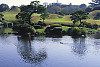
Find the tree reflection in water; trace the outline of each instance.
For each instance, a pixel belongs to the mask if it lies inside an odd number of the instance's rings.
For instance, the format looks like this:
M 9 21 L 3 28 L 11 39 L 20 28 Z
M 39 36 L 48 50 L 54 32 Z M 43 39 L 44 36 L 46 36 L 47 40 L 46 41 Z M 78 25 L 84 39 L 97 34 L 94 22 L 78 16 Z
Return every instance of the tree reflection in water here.
M 72 49 L 74 53 L 75 54 L 79 56 L 84 56 L 85 54 L 87 49 L 85 43 L 85 38 L 73 38 L 73 43 L 74 41 L 72 48 Z
M 19 42 L 17 46 L 18 53 L 19 53 L 22 58 L 23 58 L 25 62 L 33 64 L 38 64 L 42 62 L 42 61 L 46 59 L 47 55 L 45 50 L 41 49 L 41 51 L 37 51 L 37 53 L 35 48 L 31 46 L 31 40 L 30 40 L 26 38 L 27 39 L 20 37 L 18 37 L 18 42 Z M 33 44 L 32 43 L 32 45 L 33 45 Z

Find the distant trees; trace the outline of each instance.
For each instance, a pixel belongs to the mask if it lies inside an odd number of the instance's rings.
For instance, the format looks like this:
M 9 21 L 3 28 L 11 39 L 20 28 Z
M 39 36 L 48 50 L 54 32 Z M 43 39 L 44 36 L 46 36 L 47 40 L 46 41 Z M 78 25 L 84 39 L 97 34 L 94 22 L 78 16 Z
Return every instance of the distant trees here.
M 84 10 L 87 12 L 90 12 L 94 9 L 92 7 L 88 7 Z
M 56 2 L 54 6 L 54 4 L 52 5 L 48 5 L 47 8 L 47 12 L 55 14 L 59 14 L 59 12 L 62 12 L 64 14 L 69 14 L 80 9 L 83 10 L 85 10 L 87 6 L 85 5 L 87 4 L 76 5 L 72 5 L 71 3 L 68 5 L 56 5 Z
M 80 21 L 80 25 L 79 26 L 82 24 L 82 20 L 85 19 L 89 18 L 88 17 L 86 14 L 86 12 L 81 10 L 77 10 L 79 11 L 76 11 L 70 14 L 73 15 L 69 18 L 71 18 L 71 21 L 72 19 L 74 24 L 79 21 Z
M 0 7 L 0 12 L 1 12 L 5 11 L 9 9 L 9 6 L 6 4 L 1 4 Z

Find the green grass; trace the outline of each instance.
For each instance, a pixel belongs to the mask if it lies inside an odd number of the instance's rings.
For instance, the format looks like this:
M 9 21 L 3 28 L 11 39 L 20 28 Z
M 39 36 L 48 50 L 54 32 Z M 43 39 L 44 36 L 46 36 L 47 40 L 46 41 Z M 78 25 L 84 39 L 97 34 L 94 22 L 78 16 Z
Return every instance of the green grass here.
M 94 32 L 97 32 L 98 30 L 87 28 L 86 27 L 86 32 L 92 32 L 90 31 Z
M 93 11 L 89 13 L 89 17 L 92 19 L 98 14 L 96 13 L 100 13 L 100 10 L 96 10 L 94 11 Z
M 5 30 L 4 28 L 4 33 L 13 33 L 12 28 L 6 28 Z
M 46 33 L 44 31 L 46 30 L 44 29 L 36 29 L 37 32 L 41 34 L 42 33 Z

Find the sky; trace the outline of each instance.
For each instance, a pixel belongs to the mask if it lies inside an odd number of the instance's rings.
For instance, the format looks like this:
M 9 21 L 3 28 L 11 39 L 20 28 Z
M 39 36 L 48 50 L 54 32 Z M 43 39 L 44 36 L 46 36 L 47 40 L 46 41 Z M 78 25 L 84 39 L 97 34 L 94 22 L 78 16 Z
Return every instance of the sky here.
M 0 0 L 0 4 L 5 3 L 3 4 L 8 4 L 10 6 L 15 6 L 26 5 L 30 4 L 31 1 L 35 1 L 33 0 Z M 88 3 L 92 1 L 90 0 L 59 0 L 59 3 L 67 4 L 72 3 L 74 5 L 78 5 L 83 4 L 90 5 Z M 58 1 L 56 0 L 39 0 L 41 4 L 45 2 L 52 3 L 56 3 Z

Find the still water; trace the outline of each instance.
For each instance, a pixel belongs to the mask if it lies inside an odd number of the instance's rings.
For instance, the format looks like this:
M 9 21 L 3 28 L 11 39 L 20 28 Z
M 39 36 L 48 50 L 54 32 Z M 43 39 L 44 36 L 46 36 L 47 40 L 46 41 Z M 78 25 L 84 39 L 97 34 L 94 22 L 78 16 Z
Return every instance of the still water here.
M 100 67 L 100 39 L 99 34 L 97 35 L 88 36 L 85 38 L 73 38 L 69 36 L 64 36 L 60 38 L 44 37 L 35 37 L 30 40 L 30 39 L 14 35 L 0 35 L 0 67 Z

